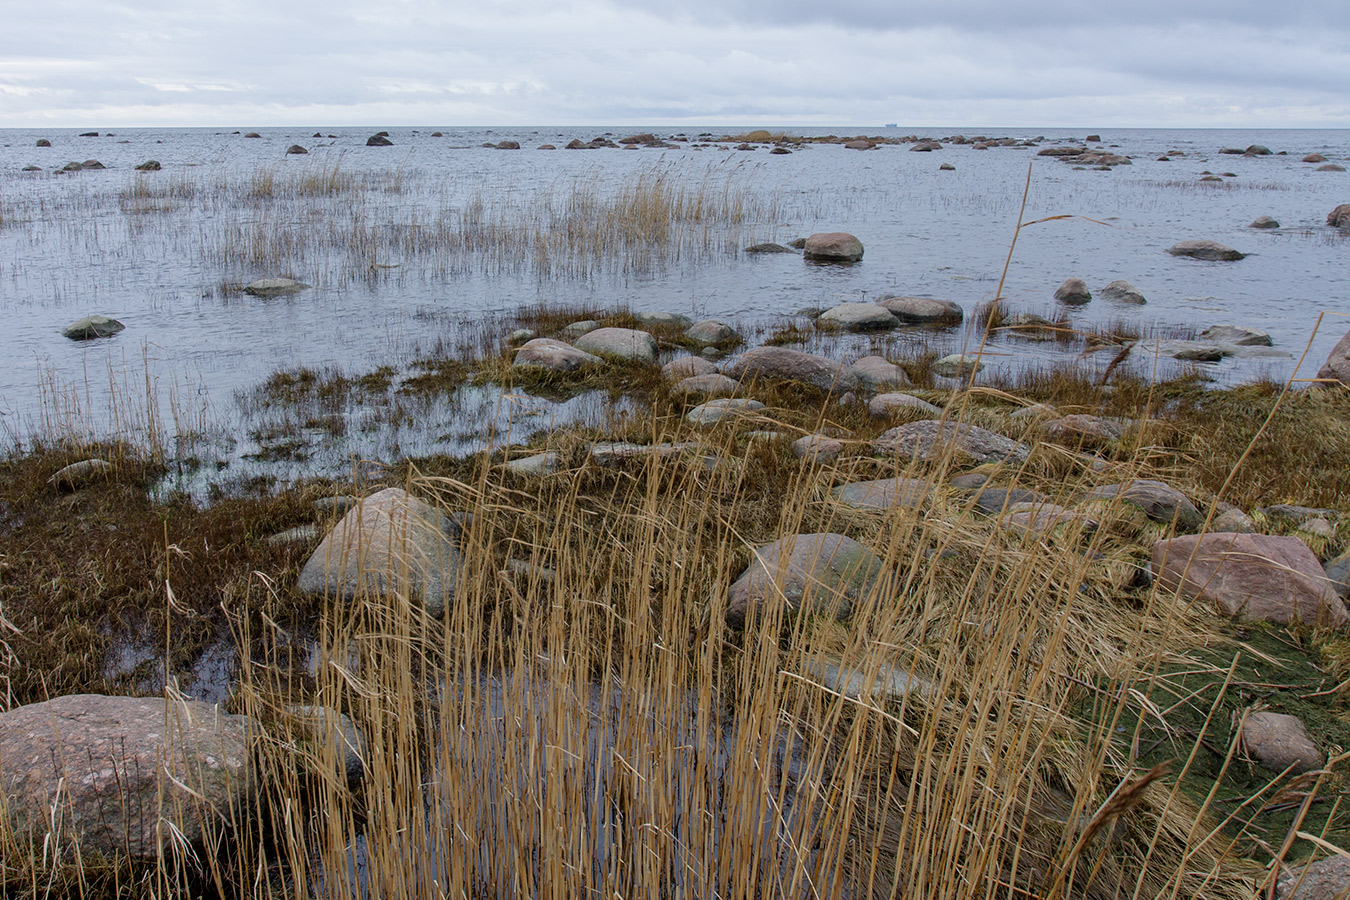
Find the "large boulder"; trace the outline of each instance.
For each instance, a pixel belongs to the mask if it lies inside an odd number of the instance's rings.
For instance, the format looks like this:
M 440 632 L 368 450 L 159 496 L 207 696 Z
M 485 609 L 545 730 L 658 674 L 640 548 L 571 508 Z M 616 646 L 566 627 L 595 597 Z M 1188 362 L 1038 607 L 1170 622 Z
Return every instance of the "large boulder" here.
M 961 306 L 952 301 L 931 298 L 887 296 L 881 299 L 878 303 L 889 311 L 903 324 L 933 325 L 952 325 L 961 323 L 964 314 Z
M 1175 522 L 1178 531 L 1194 531 L 1203 524 L 1204 518 L 1195 506 L 1181 491 L 1161 481 L 1146 479 L 1136 479 L 1128 482 L 1097 487 L 1088 495 L 1091 500 L 1110 500 L 1118 497 L 1121 501 L 1141 509 L 1149 519 L 1166 524 Z
M 113 318 L 102 315 L 91 315 L 72 322 L 63 329 L 62 335 L 70 340 L 81 341 L 109 337 L 125 330 L 124 324 Z
M 848 367 L 844 372 L 856 379 L 858 386 L 871 391 L 875 391 L 893 387 L 910 387 L 911 382 L 906 372 L 900 367 L 877 355 L 870 355 L 859 359 Z
M 1337 205 L 1327 216 L 1327 224 L 1335 227 L 1342 228 L 1350 227 L 1350 203 Z
M 568 372 L 575 371 L 585 366 L 599 364 L 603 361 L 596 356 L 562 341 L 548 338 L 537 338 L 527 342 L 516 351 L 513 366 L 519 368 L 538 368 L 556 371 Z
M 1169 247 L 1167 252 L 1173 255 L 1205 260 L 1226 261 L 1234 261 L 1243 259 L 1246 255 L 1236 250 L 1213 240 L 1186 240 Z
M 1086 283 L 1082 278 L 1069 277 L 1054 292 L 1055 299 L 1060 302 L 1073 305 L 1080 305 L 1089 302 L 1092 297 L 1091 293 Z
M 266 298 L 290 295 L 306 289 L 310 286 L 296 280 L 288 278 L 275 277 L 256 280 L 245 287 L 244 292 L 251 295 Z
M 1111 302 L 1141 305 L 1146 304 L 1146 299 L 1140 290 L 1127 280 L 1116 280 L 1107 284 L 1100 292 L 1102 298 Z
M 829 329 L 838 329 L 856 332 L 882 330 L 894 328 L 899 324 L 898 320 L 888 309 L 876 304 L 857 302 L 846 302 L 824 312 L 816 319 L 817 327 Z
M 381 147 L 393 146 L 393 142 L 389 138 L 387 133 L 382 132 L 371 136 L 367 139 L 366 146 Z
M 757 379 L 777 379 L 801 382 L 822 390 L 842 392 L 856 387 L 856 379 L 845 371 L 838 361 L 784 347 L 759 347 L 744 353 L 725 368 L 725 375 L 747 384 Z
M 763 606 L 783 602 L 788 612 L 823 613 L 842 619 L 852 614 L 854 607 L 884 575 L 882 561 L 861 543 L 841 534 L 821 533 L 792 535 L 755 550 L 748 568 L 728 590 L 727 620 L 734 625 L 742 624 Z
M 224 713 L 215 705 L 198 702 L 85 694 L 64 696 L 0 713 L 0 781 L 6 801 L 2 805 L 16 838 L 37 852 L 76 842 L 81 853 L 141 857 L 172 856 L 178 834 L 197 847 L 226 831 L 233 816 L 246 815 L 259 784 L 251 745 L 258 731 L 249 717 Z
M 937 459 L 947 452 L 953 452 L 964 461 L 969 460 L 978 464 L 1003 461 L 1019 463 L 1026 461 L 1030 453 L 1028 446 L 1001 435 L 973 425 L 930 419 L 904 424 L 883 433 L 873 444 L 874 453 L 922 461 Z
M 1206 340 L 1237 346 L 1272 346 L 1273 342 L 1271 336 L 1266 332 L 1241 326 L 1227 325 L 1215 325 L 1207 328 L 1201 332 L 1200 337 Z
M 1323 386 L 1328 386 L 1331 381 L 1338 381 L 1343 385 L 1350 386 L 1350 331 L 1348 331 L 1332 349 L 1326 361 L 1317 373 L 1317 378 L 1325 380 Z
M 1152 550 L 1152 567 L 1163 585 L 1185 597 L 1209 603 L 1227 614 L 1286 624 L 1301 623 L 1343 626 L 1350 618 L 1342 602 L 1327 581 L 1323 568 L 1307 546 L 1296 537 L 1230 533 L 1180 536 L 1156 542 Z
M 860 240 L 852 234 L 841 232 L 814 234 L 805 239 L 804 254 L 807 259 L 832 262 L 850 262 L 860 260 L 864 253 L 864 248 Z
M 658 347 L 656 339 L 650 334 L 644 331 L 614 327 L 602 327 L 586 333 L 575 341 L 575 349 L 598 355 L 645 363 L 655 363 Z
M 451 518 L 399 488 L 387 488 L 372 495 L 348 512 L 322 541 L 301 570 L 297 586 L 304 592 L 335 596 L 350 602 L 361 598 L 405 593 L 420 601 L 431 616 L 439 617 L 454 593 L 462 558 L 451 536 L 457 529 Z

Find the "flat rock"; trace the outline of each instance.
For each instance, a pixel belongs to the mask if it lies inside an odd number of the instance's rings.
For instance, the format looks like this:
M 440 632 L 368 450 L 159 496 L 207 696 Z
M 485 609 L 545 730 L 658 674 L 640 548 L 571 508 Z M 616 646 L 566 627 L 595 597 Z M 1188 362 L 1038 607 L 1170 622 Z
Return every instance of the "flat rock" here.
M 931 369 L 933 373 L 940 376 L 954 378 L 967 376 L 983 370 L 984 364 L 977 356 L 962 354 L 953 354 L 941 358 L 932 363 Z
M 1110 500 L 1116 498 L 1142 510 L 1150 520 L 1166 524 L 1176 523 L 1177 531 L 1194 531 L 1203 524 L 1204 517 L 1187 497 L 1179 490 L 1161 481 L 1146 479 L 1136 479 L 1128 482 L 1099 486 L 1089 493 L 1089 500 Z
M 1301 523 L 1316 517 L 1331 518 L 1337 518 L 1338 514 L 1335 510 L 1324 508 L 1319 508 L 1290 504 L 1274 504 L 1269 506 L 1259 507 L 1256 511 L 1268 519 L 1284 522 L 1295 523 Z
M 685 417 L 691 424 L 703 426 L 713 425 L 726 420 L 740 417 L 764 409 L 764 404 L 753 399 L 737 398 L 721 398 L 706 402 L 690 410 Z
M 841 232 L 817 233 L 806 238 L 803 248 L 805 257 L 814 260 L 832 262 L 850 262 L 860 260 L 864 254 L 864 247 L 860 240 L 852 234 Z
M 1272 339 L 1268 333 L 1255 329 L 1231 325 L 1215 325 L 1207 328 L 1199 334 L 1201 338 L 1210 341 L 1238 346 L 1272 346 Z
M 1144 305 L 1148 301 L 1137 287 L 1127 280 L 1115 280 L 1106 285 L 1100 292 L 1102 298 L 1112 302 L 1136 305 Z
M 813 434 L 804 436 L 793 442 L 791 449 L 793 456 L 797 458 L 823 462 L 831 461 L 837 458 L 844 448 L 843 442 L 823 435 Z
M 904 393 L 895 392 L 879 394 L 868 402 L 869 415 L 875 418 L 883 418 L 904 412 L 929 418 L 942 414 L 941 409 L 917 397 Z
M 1177 243 L 1168 248 L 1167 252 L 1173 255 L 1193 258 L 1203 260 L 1228 261 L 1242 260 L 1246 255 L 1236 250 L 1213 240 L 1188 240 Z
M 1318 379 L 1324 380 L 1322 386 L 1330 386 L 1332 382 L 1338 382 L 1344 386 L 1350 386 L 1350 331 L 1347 331 L 1330 352 L 1326 361 L 1317 373 Z
M 847 391 L 857 386 L 856 379 L 845 371 L 838 361 L 785 347 L 759 347 L 744 353 L 726 367 L 725 373 L 730 377 L 746 384 L 758 379 L 776 379 L 796 381 L 827 391 Z
M 687 396 L 705 396 L 719 398 L 727 398 L 735 394 L 739 387 L 738 382 L 722 374 L 714 372 L 709 374 L 692 376 L 683 379 L 673 386 L 672 390 L 675 394 Z
M 290 295 L 307 289 L 311 286 L 292 279 L 276 277 L 260 279 L 251 283 L 244 288 L 245 294 L 266 298 Z
M 85 694 L 64 696 L 0 713 L 0 778 L 9 823 L 18 839 L 42 847 L 49 836 L 57 845 L 77 842 L 81 853 L 140 857 L 173 856 L 169 825 L 192 844 L 201 845 L 208 836 L 229 834 L 231 817 L 247 814 L 259 784 L 252 749 L 258 726 L 247 716 L 227 714 L 214 705 L 198 702 Z
M 664 442 L 656 444 L 639 444 L 627 442 L 597 442 L 591 446 L 590 455 L 593 462 L 601 466 L 613 466 L 622 464 L 631 460 L 651 458 L 667 458 L 679 455 L 696 446 L 693 442 Z
M 753 245 L 745 248 L 744 252 L 757 254 L 794 253 L 795 251 L 788 247 L 775 243 L 767 242 Z
M 941 422 L 937 420 L 925 420 L 901 425 L 885 432 L 874 442 L 874 452 L 878 454 L 922 461 L 937 459 L 947 452 L 954 452 L 958 457 L 978 464 L 1001 461 L 1024 462 L 1029 457 L 1030 448 L 1026 445 L 977 426 L 954 422 Z
M 79 341 L 109 337 L 125 330 L 124 324 L 113 318 L 103 315 L 90 315 L 77 320 L 66 326 L 62 332 L 63 336 L 72 340 Z
M 1295 716 L 1268 711 L 1261 711 L 1249 714 L 1243 723 L 1241 734 L 1242 746 L 1247 755 L 1269 770 L 1297 775 L 1320 768 L 1323 763 L 1323 755 L 1309 735 L 1303 722 Z
M 97 458 L 92 458 L 70 464 L 60 469 L 47 480 L 48 485 L 61 491 L 74 491 L 98 481 L 106 481 L 112 478 L 115 469 L 111 462 Z
M 693 323 L 690 318 L 681 314 L 664 311 L 639 311 L 633 313 L 635 319 L 645 327 L 651 327 L 683 330 L 688 328 Z
M 585 366 L 599 364 L 603 362 L 600 358 L 559 340 L 547 338 L 536 338 L 527 342 L 516 351 L 513 366 L 519 368 L 533 367 L 563 372 L 575 371 Z
M 1099 523 L 1078 511 L 1057 504 L 1033 501 L 1009 504 L 1003 515 L 999 518 L 998 523 L 1003 528 L 1039 536 L 1047 534 L 1061 527 L 1071 527 L 1083 532 L 1093 532 L 1099 527 Z
M 865 509 L 918 508 L 933 494 L 933 485 L 925 480 L 900 477 L 850 483 L 834 487 L 830 490 L 831 497 L 848 506 Z
M 655 363 L 658 347 L 656 339 L 648 332 L 631 329 L 614 327 L 602 327 L 586 333 L 575 341 L 574 347 L 579 350 L 601 356 L 607 356 L 629 361 L 645 363 Z
M 899 323 L 896 317 L 886 308 L 876 304 L 856 302 L 847 302 L 827 310 L 816 319 L 817 327 L 840 329 L 854 332 L 884 330 L 896 327 Z
M 1035 490 L 1023 488 L 1003 488 L 985 485 L 979 488 L 974 495 L 974 506 L 976 510 L 990 516 L 997 516 L 1007 512 L 1014 508 L 1021 508 L 1021 504 L 1041 504 L 1048 503 L 1049 498 Z M 952 486 L 956 486 L 954 478 Z
M 1054 293 L 1054 297 L 1057 301 L 1068 304 L 1079 305 L 1089 302 L 1093 297 L 1086 283 L 1082 278 L 1070 277 L 1059 286 Z
M 903 324 L 924 325 L 957 325 L 963 320 L 964 314 L 962 307 L 953 301 L 930 298 L 913 297 L 888 296 L 881 299 L 878 304 L 887 309 Z
M 540 477 L 556 472 L 560 468 L 562 459 L 560 454 L 555 451 L 548 451 L 543 453 L 536 454 L 511 460 L 503 464 L 503 469 L 516 475 L 528 477 Z
M 856 379 L 857 385 L 867 390 L 874 391 L 892 387 L 909 387 L 911 382 L 906 372 L 900 367 L 880 356 L 872 355 L 863 357 L 846 368 L 846 374 Z
M 855 606 L 884 576 L 882 561 L 862 544 L 840 533 L 795 534 L 754 550 L 750 565 L 728 590 L 727 622 L 740 626 L 766 605 L 784 604 L 787 612 L 833 615 L 841 620 L 852 614 Z
M 335 525 L 302 568 L 297 585 L 302 592 L 337 597 L 348 602 L 402 592 L 421 601 L 429 615 L 439 617 L 454 594 L 462 557 L 449 534 L 453 529 L 444 513 L 398 488 L 387 488 L 362 500 Z
M 685 332 L 685 338 L 697 344 L 710 346 L 730 343 L 738 341 L 740 337 L 737 331 L 727 323 L 713 319 L 706 319 L 692 324 Z
M 1326 580 L 1324 569 L 1299 538 L 1256 534 L 1212 533 L 1177 537 L 1156 542 L 1152 550 L 1152 567 L 1163 585 L 1187 598 L 1211 604 L 1223 613 L 1288 625 L 1297 622 L 1342 627 L 1349 618 L 1344 605 Z
M 679 381 L 691 377 L 713 374 L 717 372 L 717 366 L 709 360 L 696 356 L 684 356 L 671 361 L 662 367 L 661 372 L 667 379 Z

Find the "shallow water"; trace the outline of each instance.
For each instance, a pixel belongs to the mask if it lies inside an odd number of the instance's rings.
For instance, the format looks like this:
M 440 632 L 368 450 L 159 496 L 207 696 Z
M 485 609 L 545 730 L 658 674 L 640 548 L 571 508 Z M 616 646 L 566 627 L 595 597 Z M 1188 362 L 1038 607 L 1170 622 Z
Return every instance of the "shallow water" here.
M 149 428 L 200 436 L 191 450 L 214 470 L 341 474 L 357 459 L 471 450 L 575 419 L 599 422 L 614 411 L 598 396 L 519 415 L 519 400 L 489 389 L 456 397 L 395 428 L 359 421 L 371 413 L 351 406 L 339 439 L 317 432 L 285 460 L 258 460 L 256 437 L 269 423 L 246 398 L 273 371 L 303 366 L 360 375 L 388 362 L 403 369 L 413 358 L 494 346 L 522 304 L 658 310 L 725 319 L 760 337 L 801 308 L 896 293 L 951 298 L 968 312 L 965 328 L 817 342 L 810 349 L 845 356 L 918 345 L 950 353 L 972 341 L 974 307 L 994 297 L 1032 162 L 1026 220 L 1064 214 L 1082 217 L 1039 223 L 1021 230 L 1003 293 L 1013 308 L 1054 315 L 1053 290 L 1068 276 L 1082 276 L 1095 292 L 1112 279 L 1132 280 L 1149 299 L 1142 308 L 1095 300 L 1069 311 L 1076 327 L 1119 324 L 1167 335 L 1227 322 L 1266 330 L 1288 357 L 1225 361 L 1201 367 L 1220 382 L 1291 377 L 1322 312 L 1350 312 L 1350 243 L 1324 224 L 1327 211 L 1350 198 L 1348 174 L 1320 172 L 1298 160 L 1311 151 L 1343 163 L 1350 154 L 1350 132 L 1338 130 L 1213 131 L 1141 130 L 1103 132 L 1104 144 L 1134 161 L 1111 171 L 1079 170 L 1024 147 L 976 151 L 966 144 L 918 154 L 902 144 L 865 152 L 814 144 L 782 157 L 691 140 L 668 149 L 539 152 L 533 146 L 595 137 L 606 129 L 528 129 L 392 130 L 393 148 L 363 146 L 372 129 L 268 129 L 260 139 L 209 129 L 132 130 L 95 138 L 51 130 L 0 131 L 0 311 L 6 321 L 0 367 L 0 426 L 13 440 L 59 432 L 77 420 L 106 434 Z M 577 201 L 609 197 L 640 178 L 656 178 L 709 198 L 728 198 L 738 220 L 692 225 L 670 242 L 584 256 L 492 237 L 521 219 L 583 220 L 593 209 Z M 830 230 L 853 231 L 867 245 L 864 261 L 852 266 L 808 265 L 798 254 L 750 255 L 740 248 Z M 1054 360 L 1062 347 L 999 340 L 991 348 L 989 374 Z M 1236 264 L 1171 258 L 1164 248 L 1187 238 L 1212 238 L 1251 254 Z M 128 327 L 114 338 L 76 344 L 61 337 L 62 326 L 91 312 L 115 316 Z M 315 286 L 291 299 L 260 300 L 237 291 L 248 280 L 288 274 Z M 1310 378 L 1344 329 L 1344 319 L 1329 318 L 1296 376 Z M 1084 135 L 1038 128 L 981 133 L 1064 143 Z M 1288 154 L 1251 158 L 1217 153 L 1254 142 Z M 296 185 L 335 176 L 347 186 L 325 193 L 296 193 Z M 93 158 L 109 168 L 54 175 L 65 162 Z M 1269 233 L 1246 226 L 1265 213 L 1284 226 Z M 1216 186 L 1196 183 L 1202 171 L 1234 174 Z M 516 139 L 525 149 L 512 153 L 478 145 Z M 152 157 L 164 170 L 141 175 L 131 167 Z M 295 142 L 311 150 L 307 156 L 284 155 Z M 1156 162 L 1169 149 L 1186 155 Z

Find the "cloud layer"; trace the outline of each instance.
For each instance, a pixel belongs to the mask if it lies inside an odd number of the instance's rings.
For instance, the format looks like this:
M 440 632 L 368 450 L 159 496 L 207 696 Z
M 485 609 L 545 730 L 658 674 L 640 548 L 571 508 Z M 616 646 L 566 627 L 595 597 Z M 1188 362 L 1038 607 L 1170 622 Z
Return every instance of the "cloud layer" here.
M 682 3 L 524 0 L 349 2 L 223 0 L 207 5 L 140 0 L 133 6 L 88 0 L 60 0 L 13 10 L 0 46 L 0 127 L 59 126 L 350 124 L 852 124 L 1135 126 L 1350 126 L 1350 6 L 1233 2 L 1101 4 L 1055 0 L 1026 5 L 993 0 L 952 0 L 943 4 L 866 0 L 686 0 Z

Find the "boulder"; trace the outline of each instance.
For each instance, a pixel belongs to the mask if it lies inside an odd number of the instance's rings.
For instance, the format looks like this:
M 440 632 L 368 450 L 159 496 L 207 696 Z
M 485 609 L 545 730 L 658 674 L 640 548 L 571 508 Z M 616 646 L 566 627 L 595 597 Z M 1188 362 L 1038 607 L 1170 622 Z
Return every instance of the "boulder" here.
M 1204 517 L 1182 492 L 1164 482 L 1146 479 L 1137 479 L 1127 482 L 1097 487 L 1088 495 L 1091 500 L 1110 500 L 1118 497 L 1121 501 L 1141 509 L 1150 520 L 1166 524 L 1175 522 L 1177 531 L 1194 531 L 1203 524 Z
M 366 140 L 366 146 L 381 147 L 393 146 L 393 143 L 386 134 L 381 133 L 372 136 Z
M 652 144 L 657 142 L 655 135 L 650 133 L 640 133 L 624 137 L 617 142 L 623 145 L 629 145 Z
M 1278 229 L 1280 226 L 1280 222 L 1273 217 L 1268 215 L 1260 215 L 1249 224 L 1249 228 L 1264 230 L 1273 229 Z
M 506 338 L 507 347 L 517 347 L 537 337 L 537 332 L 532 329 L 524 328 L 513 330 Z
M 1038 536 L 1046 535 L 1061 527 L 1072 526 L 1083 532 L 1093 532 L 1099 527 L 1099 523 L 1077 511 L 1057 504 L 1040 501 L 1009 503 L 997 523 L 1006 529 Z
M 558 149 L 554 144 L 547 144 L 542 144 L 537 147 L 537 150 L 544 151 L 550 151 Z
M 712 373 L 687 377 L 676 383 L 671 389 L 674 394 L 687 396 L 693 395 L 720 398 L 731 397 L 739 387 L 738 382 L 724 375 L 716 372 Z
M 309 288 L 310 286 L 290 278 L 275 277 L 256 280 L 245 287 L 244 292 L 250 295 L 265 298 L 284 296 L 294 294 Z
M 856 387 L 856 379 L 845 371 L 838 361 L 783 347 L 759 347 L 742 354 L 724 369 L 727 376 L 746 384 L 759 379 L 777 379 L 801 382 L 825 391 L 845 391 Z
M 929 152 L 942 149 L 942 145 L 935 141 L 921 141 L 917 143 L 910 148 L 910 152 Z
M 830 262 L 853 262 L 861 259 L 864 254 L 864 247 L 860 240 L 851 234 L 841 232 L 813 234 L 804 241 L 804 254 L 807 259 Z
M 941 358 L 932 363 L 931 370 L 936 375 L 953 378 L 964 377 L 978 372 L 984 369 L 984 364 L 977 356 L 962 354 L 953 354 Z
M 1262 156 L 1271 155 L 1271 151 L 1267 146 L 1256 144 L 1251 144 L 1243 151 L 1243 155 L 1250 156 Z
M 90 159 L 80 163 L 80 168 L 83 170 L 101 170 L 106 169 L 106 166 L 96 159 Z
M 958 325 L 963 319 L 963 309 L 953 301 L 930 298 L 888 296 L 881 299 L 878 304 L 888 310 L 903 324 L 929 325 Z
M 694 443 L 690 442 L 647 444 L 639 444 L 627 442 L 598 442 L 592 445 L 590 452 L 591 460 L 597 465 L 609 467 L 620 465 L 630 460 L 652 458 L 667 458 L 676 456 L 695 447 Z
M 41 138 L 37 140 L 35 146 L 41 148 L 48 148 L 53 147 L 49 139 Z
M 656 310 L 638 311 L 633 313 L 634 318 L 645 328 L 665 328 L 683 330 L 691 326 L 692 322 L 687 316 L 666 311 Z
M 901 477 L 851 483 L 832 488 L 829 494 L 841 503 L 850 507 L 868 509 L 889 509 L 899 507 L 914 509 L 921 507 L 933 493 L 933 484 L 923 480 Z
M 715 319 L 706 319 L 694 323 L 686 329 L 685 336 L 688 340 L 701 345 L 714 346 L 732 343 L 739 340 L 739 334 L 735 329 L 726 323 Z
M 977 489 L 974 496 L 974 508 L 987 515 L 997 516 L 1015 509 L 1025 509 L 1024 504 L 1048 504 L 1048 498 L 1035 490 L 1023 488 L 1000 488 L 985 485 Z M 952 486 L 956 486 L 954 478 Z
M 842 145 L 845 149 L 858 150 L 868 150 L 875 149 L 876 145 L 870 141 L 861 139 L 846 142 Z
M 300 145 L 292 145 L 287 148 L 286 153 L 288 155 L 306 155 L 309 153 L 307 149 Z
M 572 322 L 560 329 L 558 333 L 561 339 L 566 340 L 575 340 L 583 335 L 600 327 L 599 321 L 587 319 Z
M 1073 305 L 1081 305 L 1091 300 L 1092 296 L 1084 280 L 1077 277 L 1069 277 L 1054 292 L 1055 299 L 1060 302 Z
M 1058 443 L 1077 446 L 1094 447 L 1106 446 L 1120 439 L 1125 430 L 1117 423 L 1112 420 L 1089 414 L 1071 414 L 1047 421 L 1042 426 L 1047 438 Z
M 1249 714 L 1242 725 L 1241 740 L 1244 752 L 1266 769 L 1295 775 L 1321 768 L 1324 756 L 1311 739 L 1302 721 L 1295 716 L 1267 711 L 1261 711 Z
M 1339 856 L 1332 856 L 1286 870 L 1278 879 L 1276 897 L 1280 900 L 1334 900 L 1346 897 L 1350 890 L 1350 858 Z
M 504 140 L 495 145 L 495 149 L 502 150 L 519 150 L 521 146 L 518 141 Z
M 1317 167 L 1316 171 L 1321 172 L 1334 172 L 1338 173 L 1347 171 L 1345 167 L 1339 164 L 1333 163 L 1327 163 Z
M 251 718 L 223 713 L 218 706 L 199 702 L 86 694 L 63 696 L 0 713 L 0 777 L 9 825 L 17 838 L 38 848 L 77 844 L 81 853 L 140 857 L 173 856 L 175 831 L 198 848 L 228 833 L 233 816 L 247 816 L 259 784 L 252 747 L 259 730 Z
M 757 254 L 770 253 L 794 253 L 792 249 L 776 243 L 767 242 L 765 243 L 759 243 L 745 248 L 744 252 Z
M 1350 618 L 1342 602 L 1326 580 L 1323 568 L 1307 547 L 1299 538 L 1257 534 L 1211 533 L 1170 538 L 1156 542 L 1152 550 L 1152 567 L 1163 585 L 1187 598 L 1211 604 L 1223 613 L 1289 625 L 1298 622 L 1341 627 Z
M 348 602 L 371 597 L 405 593 L 421 602 L 430 616 L 439 617 L 453 596 L 462 558 L 450 535 L 457 530 L 445 514 L 398 488 L 387 488 L 362 500 L 359 505 L 344 515 L 314 551 L 300 572 L 297 586 L 302 592 L 337 597 Z
M 1256 511 L 1266 518 L 1275 521 L 1299 524 L 1313 518 L 1322 517 L 1336 518 L 1338 514 L 1335 510 L 1290 504 L 1275 504 L 1263 507 L 1259 507 Z
M 673 360 L 662 367 L 661 371 L 663 376 L 672 380 L 681 380 L 691 377 L 717 373 L 717 368 L 715 364 L 701 357 L 695 356 L 684 356 Z
M 1216 512 L 1210 523 L 1212 532 L 1253 533 L 1257 530 L 1253 521 L 1243 510 L 1231 504 L 1221 501 L 1216 504 Z
M 1173 255 L 1203 260 L 1226 261 L 1234 261 L 1243 259 L 1246 255 L 1236 250 L 1213 240 L 1186 240 L 1169 247 L 1167 252 Z
M 833 615 L 841 620 L 851 615 L 855 607 L 884 576 L 882 561 L 862 544 L 842 534 L 820 533 L 793 535 L 754 550 L 749 567 L 728 590 L 727 622 L 740 626 L 766 606 L 784 603 L 787 612 Z
M 846 302 L 824 312 L 815 320 L 818 327 L 829 329 L 838 329 L 856 332 L 894 329 L 899 323 L 897 319 L 889 310 L 879 305 L 859 302 Z
M 1331 381 L 1336 381 L 1346 386 L 1350 386 L 1350 331 L 1347 331 L 1330 352 L 1326 361 L 1317 373 L 1317 378 L 1325 380 L 1322 386 L 1329 386 Z
M 1333 589 L 1344 599 L 1350 599 L 1350 546 L 1344 551 L 1324 564 L 1324 571 Z
M 817 434 L 803 436 L 791 444 L 791 451 L 794 457 L 809 460 L 822 462 L 831 461 L 837 458 L 844 448 L 844 444 L 838 440 Z
M 138 171 L 148 172 L 149 171 L 159 171 L 163 168 L 161 164 L 158 160 L 150 159 L 134 167 Z
M 543 453 L 536 454 L 511 460 L 503 464 L 503 468 L 510 473 L 525 477 L 541 477 L 555 472 L 560 468 L 562 460 L 561 454 L 555 451 L 548 451 Z
M 939 171 L 955 171 L 955 166 L 949 163 L 945 162 L 939 166 Z
M 527 342 L 516 351 L 513 366 L 519 368 L 538 368 L 564 372 L 573 372 L 585 366 L 603 363 L 601 358 L 558 340 L 546 338 L 536 338 Z
M 1328 225 L 1340 228 L 1346 228 L 1350 227 L 1350 203 L 1337 205 L 1328 215 L 1326 222 Z
M 349 787 L 357 785 L 365 776 L 365 760 L 369 754 L 369 744 L 365 736 L 348 716 L 328 707 L 316 705 L 292 705 L 287 710 L 300 736 L 315 747 L 315 752 L 322 757 L 325 752 L 332 753 L 338 769 Z
M 658 347 L 656 339 L 650 334 L 644 331 L 614 327 L 603 327 L 586 333 L 575 341 L 575 348 L 588 353 L 644 363 L 655 363 Z
M 927 461 L 939 458 L 948 452 L 955 453 L 958 458 L 979 464 L 1004 461 L 1019 463 L 1027 461 L 1031 449 L 1026 445 L 977 426 L 954 422 L 942 422 L 930 419 L 901 425 L 884 432 L 875 442 L 873 447 L 875 454 L 899 457 L 903 460 Z
M 1303 163 L 1322 163 L 1327 161 L 1326 157 L 1319 153 L 1313 153 L 1305 155 L 1301 160 Z
M 70 464 L 60 469 L 47 480 L 48 485 L 62 492 L 75 491 L 97 481 L 109 481 L 116 469 L 111 463 L 102 459 L 92 458 Z
M 868 403 L 869 415 L 875 418 L 883 418 L 906 412 L 914 416 L 921 416 L 928 418 L 941 415 L 942 409 L 909 394 L 895 392 L 879 394 Z
M 71 340 L 78 341 L 109 337 L 122 331 L 126 328 L 120 321 L 104 315 L 93 315 L 76 320 L 65 327 L 62 332 L 63 336 Z
M 1268 333 L 1254 329 L 1239 326 L 1227 325 L 1215 325 L 1207 328 L 1201 332 L 1200 337 L 1206 340 L 1238 346 L 1271 346 L 1273 342 Z
M 709 401 L 690 410 L 686 415 L 686 420 L 692 424 L 702 426 L 714 425 L 723 421 L 740 417 L 764 409 L 764 404 L 751 399 L 720 398 Z
M 903 369 L 880 356 L 872 355 L 861 358 L 846 368 L 846 374 L 853 377 L 858 385 L 866 390 L 875 391 L 891 387 L 908 387 L 912 383 Z
M 1141 305 L 1147 303 L 1144 295 L 1131 282 L 1124 280 L 1115 280 L 1106 285 L 1101 291 L 1102 298 L 1111 302 Z

